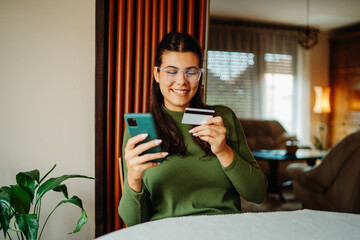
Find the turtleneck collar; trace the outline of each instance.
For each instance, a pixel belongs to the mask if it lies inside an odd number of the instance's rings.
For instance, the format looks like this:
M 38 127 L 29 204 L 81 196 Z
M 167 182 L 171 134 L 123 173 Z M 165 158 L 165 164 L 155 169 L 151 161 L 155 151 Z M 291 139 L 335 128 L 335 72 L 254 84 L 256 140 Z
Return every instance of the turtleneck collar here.
M 163 108 L 175 121 L 180 122 L 182 118 L 183 117 L 184 111 L 175 111 L 168 109 L 164 106 L 163 107 Z

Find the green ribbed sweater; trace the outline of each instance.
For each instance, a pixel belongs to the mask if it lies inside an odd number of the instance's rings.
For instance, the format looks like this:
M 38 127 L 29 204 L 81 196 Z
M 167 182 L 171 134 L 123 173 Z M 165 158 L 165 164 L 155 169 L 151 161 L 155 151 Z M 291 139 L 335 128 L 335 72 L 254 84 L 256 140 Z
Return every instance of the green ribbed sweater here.
M 142 222 L 170 217 L 190 215 L 236 213 L 241 212 L 240 196 L 246 200 L 258 203 L 262 202 L 265 196 L 267 187 L 267 180 L 254 159 L 248 147 L 243 130 L 235 114 L 229 108 L 222 106 L 214 106 L 215 114 L 223 117 L 227 131 L 227 142 L 234 151 L 234 157 L 232 163 L 224 168 L 215 156 L 201 157 L 205 154 L 200 147 L 194 143 L 191 136 L 188 132 L 193 126 L 181 124 L 183 112 L 176 112 L 166 109 L 167 112 L 177 124 L 183 135 L 189 153 L 185 156 L 168 156 L 164 162 L 158 166 L 145 171 L 143 179 L 142 191 L 138 193 L 133 191 L 129 186 L 126 180 L 127 172 L 126 164 L 123 156 L 124 174 L 124 191 L 118 209 L 120 216 L 128 226 L 134 225 Z M 123 144 L 123 152 L 130 134 L 125 129 Z

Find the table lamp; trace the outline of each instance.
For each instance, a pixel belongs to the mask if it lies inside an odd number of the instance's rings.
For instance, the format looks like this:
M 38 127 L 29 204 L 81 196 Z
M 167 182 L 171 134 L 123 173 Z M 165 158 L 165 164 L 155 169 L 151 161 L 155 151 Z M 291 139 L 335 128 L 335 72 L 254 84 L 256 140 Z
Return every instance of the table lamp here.
M 322 114 L 326 114 L 331 112 L 330 101 L 330 87 L 326 87 L 316 86 L 314 87 L 315 95 L 315 104 L 313 110 L 314 113 Z M 321 150 L 324 150 L 327 146 L 327 141 L 328 129 L 327 125 L 325 121 L 321 121 L 321 117 L 320 115 L 320 120 L 318 124 L 317 123 L 316 136 L 315 141 L 318 142 L 314 145 Z

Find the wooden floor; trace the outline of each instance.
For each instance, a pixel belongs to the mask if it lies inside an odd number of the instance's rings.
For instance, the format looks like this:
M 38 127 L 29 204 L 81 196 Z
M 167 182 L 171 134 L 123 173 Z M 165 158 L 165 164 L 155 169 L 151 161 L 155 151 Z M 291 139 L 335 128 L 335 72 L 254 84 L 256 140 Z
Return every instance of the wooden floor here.
M 266 198 L 262 204 L 257 204 L 249 202 L 246 201 L 242 199 L 242 211 L 245 212 L 263 212 L 282 211 L 286 211 L 297 210 L 302 209 L 302 206 L 300 202 L 296 199 L 295 198 L 292 192 L 292 189 L 288 188 L 290 189 L 284 189 L 283 191 L 283 195 L 285 199 L 285 202 L 279 200 L 279 197 L 275 194 L 269 194 Z

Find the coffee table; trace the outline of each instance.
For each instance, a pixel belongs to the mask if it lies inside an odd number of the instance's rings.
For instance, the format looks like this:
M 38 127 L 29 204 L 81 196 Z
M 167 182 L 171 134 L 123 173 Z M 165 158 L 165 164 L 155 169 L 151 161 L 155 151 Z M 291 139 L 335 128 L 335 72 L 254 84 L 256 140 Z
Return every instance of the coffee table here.
M 294 161 L 298 160 L 307 161 L 307 164 L 311 166 L 315 165 L 315 161 L 318 159 L 322 159 L 326 153 L 325 151 L 321 151 L 308 149 L 298 149 L 295 154 L 287 154 L 286 150 L 263 150 L 252 152 L 255 159 L 261 161 L 268 161 L 270 169 L 268 183 L 268 193 L 274 193 L 278 194 L 281 201 L 285 201 L 285 200 L 282 194 L 282 185 L 278 181 L 278 172 L 279 162 Z

